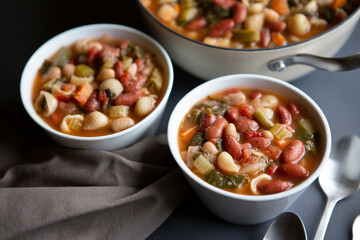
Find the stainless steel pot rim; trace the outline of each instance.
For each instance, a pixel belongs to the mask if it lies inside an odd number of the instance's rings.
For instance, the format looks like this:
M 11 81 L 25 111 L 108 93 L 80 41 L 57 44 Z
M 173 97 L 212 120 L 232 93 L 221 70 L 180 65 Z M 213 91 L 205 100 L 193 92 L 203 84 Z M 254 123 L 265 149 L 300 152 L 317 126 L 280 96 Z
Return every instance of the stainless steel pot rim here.
M 162 27 L 172 33 L 184 39 L 199 45 L 206 47 L 223 50 L 227 51 L 244 52 L 268 52 L 280 50 L 281 49 L 298 47 L 296 46 L 307 43 L 315 40 L 339 28 L 351 19 L 355 17 L 356 15 L 360 15 L 360 6 L 354 11 L 343 21 L 328 30 L 308 39 L 295 43 L 292 44 L 279 47 L 270 48 L 256 49 L 246 49 L 228 48 L 210 45 L 190 38 L 175 31 L 164 24 L 153 15 L 147 8 L 143 6 L 141 0 L 137 0 L 137 2 L 142 9 L 155 21 Z

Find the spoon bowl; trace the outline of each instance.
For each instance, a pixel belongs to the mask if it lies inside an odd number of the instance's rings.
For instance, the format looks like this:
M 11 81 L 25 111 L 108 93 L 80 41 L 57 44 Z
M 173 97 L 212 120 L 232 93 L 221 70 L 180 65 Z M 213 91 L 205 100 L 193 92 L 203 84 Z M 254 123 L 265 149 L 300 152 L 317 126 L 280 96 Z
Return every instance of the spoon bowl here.
M 307 236 L 305 228 L 303 223 L 299 216 L 292 212 L 285 212 L 278 216 L 275 221 L 271 224 L 266 233 L 263 239 L 264 240 L 285 240 L 289 239 L 296 240 L 306 240 Z
M 327 197 L 327 203 L 314 239 L 317 240 L 324 239 L 328 223 L 330 219 L 333 209 L 338 201 L 349 196 L 358 190 L 360 183 L 360 161 L 358 161 L 360 154 L 360 138 L 356 136 L 345 136 L 335 146 L 332 151 L 330 158 L 324 166 L 323 170 L 319 176 L 319 181 L 320 185 Z

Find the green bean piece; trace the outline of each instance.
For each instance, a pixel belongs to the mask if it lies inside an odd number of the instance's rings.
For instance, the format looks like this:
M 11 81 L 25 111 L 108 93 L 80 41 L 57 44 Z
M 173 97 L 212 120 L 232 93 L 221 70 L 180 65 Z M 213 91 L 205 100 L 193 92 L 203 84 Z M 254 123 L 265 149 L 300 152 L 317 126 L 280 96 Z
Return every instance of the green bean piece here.
M 75 75 L 78 77 L 88 77 L 92 76 L 95 72 L 91 67 L 85 64 L 80 64 L 76 66 L 75 71 Z
M 254 113 L 254 116 L 255 118 L 264 128 L 269 129 L 274 126 L 274 123 L 267 117 L 262 108 L 257 108 Z
M 42 65 L 39 70 L 40 75 L 41 74 L 44 74 L 48 72 L 50 69 L 52 65 L 52 62 L 48 60 L 44 60 L 43 64 Z
M 53 61 L 53 66 L 63 67 L 63 65 L 65 65 L 70 60 L 71 56 L 71 51 L 69 47 L 62 47 L 56 54 Z
M 188 8 L 183 10 L 182 10 L 179 17 L 178 18 L 179 23 L 182 24 L 186 24 L 195 19 L 199 12 L 200 11 L 196 8 Z
M 284 126 L 278 123 L 276 124 L 269 130 L 274 136 L 277 140 L 281 140 L 287 137 L 290 137 L 292 135 L 288 130 L 284 128 Z
M 246 42 L 244 43 L 258 42 L 260 39 L 260 32 L 258 31 L 249 30 L 245 29 L 235 29 L 237 30 L 233 30 L 233 35 L 232 39 L 237 41 Z

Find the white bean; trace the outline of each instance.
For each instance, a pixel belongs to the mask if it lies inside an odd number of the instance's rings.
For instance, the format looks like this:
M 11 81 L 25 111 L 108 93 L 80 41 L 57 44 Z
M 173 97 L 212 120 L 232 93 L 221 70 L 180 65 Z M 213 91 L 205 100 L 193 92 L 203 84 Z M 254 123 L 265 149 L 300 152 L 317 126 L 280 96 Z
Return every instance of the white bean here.
M 112 69 L 102 69 L 97 76 L 97 80 L 99 81 L 103 81 L 107 79 L 114 78 L 115 78 L 115 71 Z
M 60 78 L 61 76 L 61 69 L 58 67 L 54 67 L 50 69 L 46 76 L 46 80 L 50 80 L 56 78 Z
M 75 69 L 75 65 L 73 64 L 68 64 L 70 63 L 66 64 L 62 67 L 62 72 L 65 77 L 69 79 L 70 79 L 73 74 L 74 76 Z
M 287 24 L 287 30 L 292 34 L 296 36 L 302 36 L 306 34 L 310 31 L 311 26 L 307 18 L 304 14 L 298 13 L 288 19 Z
M 251 14 L 257 14 L 263 12 L 264 7 L 263 3 L 259 3 L 260 2 L 256 3 L 251 3 L 248 9 L 248 12 Z
M 273 95 L 264 95 L 261 99 L 262 106 L 265 107 L 273 108 L 277 106 L 279 103 L 279 101 L 277 97 Z
M 236 105 L 234 106 L 240 105 L 244 103 L 246 99 L 246 96 L 241 92 L 236 92 L 238 93 L 233 93 L 228 95 L 224 97 L 224 100 L 227 104 L 232 105 Z
M 256 31 L 260 31 L 262 29 L 264 22 L 264 14 L 263 13 L 259 13 L 257 14 L 249 15 L 244 24 L 245 29 L 250 30 Z
M 265 8 L 263 12 L 264 12 L 264 18 L 265 22 L 267 22 L 279 20 L 280 14 L 275 11 L 269 8 Z
M 133 78 L 136 76 L 137 70 L 137 64 L 135 63 L 131 63 L 128 68 L 127 71 Z
M 165 22 L 169 22 L 177 18 L 178 14 L 178 12 L 169 4 L 163 4 L 159 9 L 157 13 L 157 16 L 162 20 Z
M 230 173 L 237 173 L 239 169 L 239 166 L 235 164 L 232 157 L 228 152 L 225 151 L 220 153 L 217 159 L 217 164 L 220 169 L 225 172 Z
M 224 131 L 224 135 L 227 136 L 235 136 L 233 137 L 237 138 L 237 133 L 235 125 L 233 123 L 229 123 L 225 128 Z
M 133 119 L 129 117 L 121 117 L 123 118 L 118 118 L 112 121 L 111 124 L 111 129 L 116 132 L 124 130 L 134 125 L 135 125 L 135 123 Z
M 204 147 L 210 154 L 215 155 L 218 153 L 218 149 L 216 147 L 213 143 L 208 141 L 209 142 L 207 142 L 203 145 L 203 149 Z
M 264 136 L 264 137 L 269 139 L 272 140 L 273 140 L 274 136 L 273 135 L 270 131 L 266 130 L 262 131 L 262 136 Z

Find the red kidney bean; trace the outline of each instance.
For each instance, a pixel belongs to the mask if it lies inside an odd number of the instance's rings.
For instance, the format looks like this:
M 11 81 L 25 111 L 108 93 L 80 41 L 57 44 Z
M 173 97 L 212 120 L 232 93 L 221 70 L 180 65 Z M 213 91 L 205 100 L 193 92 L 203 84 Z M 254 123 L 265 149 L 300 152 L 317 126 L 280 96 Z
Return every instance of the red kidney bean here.
M 309 174 L 309 173 L 306 168 L 298 164 L 283 164 L 278 167 L 277 172 L 278 173 L 286 177 L 291 178 L 303 178 L 308 176 Z
M 264 149 L 270 145 L 271 141 L 268 139 L 264 137 L 253 137 L 248 139 L 247 138 L 247 142 L 251 144 L 254 147 L 260 149 Z
M 279 148 L 273 145 L 269 145 L 264 151 L 264 154 L 270 158 L 276 160 L 278 160 L 282 152 L 283 151 Z
M 128 85 L 124 87 L 125 92 L 133 92 L 140 89 L 144 86 L 147 81 L 147 77 L 143 76 L 145 75 L 138 74 L 136 78 L 135 79 L 131 79 Z
M 124 72 L 126 73 L 122 74 L 120 80 L 124 88 L 124 91 L 127 91 L 127 87 L 128 88 L 130 84 L 132 79 L 132 75 L 128 72 Z
M 212 0 L 213 3 L 222 7 L 225 9 L 228 9 L 232 7 L 235 3 L 235 1 L 233 0 Z
M 281 106 L 281 105 L 277 107 L 277 112 L 279 116 L 281 123 L 286 124 L 291 124 L 291 115 L 289 111 L 283 106 Z
M 301 160 L 305 152 L 304 144 L 299 140 L 293 140 L 287 148 L 283 151 L 282 158 L 282 162 L 285 163 L 296 163 Z
M 228 123 L 226 119 L 222 118 L 215 120 L 210 126 L 206 128 L 205 133 L 207 139 L 210 140 L 214 139 L 218 139 L 222 137 L 224 128 L 226 127 Z
M 266 181 L 258 183 L 257 188 L 260 192 L 267 194 L 272 194 L 282 192 L 288 190 L 290 187 L 291 189 L 292 184 L 286 181 L 281 180 L 278 180 L 274 181 Z
M 84 106 L 85 111 L 88 112 L 92 112 L 98 110 L 100 107 L 100 103 L 97 99 L 97 92 L 93 91 L 91 95 L 89 97 L 87 101 Z
M 225 32 L 232 30 L 235 25 L 235 23 L 233 19 L 226 19 L 219 22 L 212 27 L 209 32 L 209 36 L 212 37 L 218 37 L 222 36 Z
M 205 131 L 205 129 L 213 123 L 216 119 L 216 118 L 215 114 L 208 115 L 207 113 L 203 113 L 200 118 L 198 131 L 201 132 Z
M 243 154 L 242 150 L 242 146 L 241 145 L 234 136 L 226 136 L 224 140 L 224 143 L 226 151 L 230 154 L 233 158 L 238 160 L 238 159 L 242 158 Z
M 205 17 L 201 17 L 194 19 L 194 20 L 187 25 L 186 24 L 186 29 L 191 30 L 198 30 L 203 28 L 207 25 L 207 21 Z
M 276 164 L 272 164 L 267 170 L 266 173 L 271 176 L 275 173 L 278 167 Z
M 122 75 L 124 74 L 124 71 L 123 66 L 121 61 L 117 61 L 114 66 L 115 76 L 116 79 L 120 80 Z
M 270 20 L 265 23 L 265 26 L 269 28 L 272 32 L 283 32 L 286 28 L 286 23 L 282 21 L 278 20 Z
M 250 119 L 244 118 L 239 118 L 234 121 L 234 124 L 238 132 L 244 133 L 248 131 L 255 131 L 259 128 L 259 124 L 255 121 Z
M 262 93 L 260 91 L 256 91 L 252 93 L 250 97 L 252 100 L 259 98 L 259 99 L 262 98 Z
M 247 10 L 246 6 L 242 3 L 240 2 L 236 2 L 233 7 L 233 18 L 235 22 L 235 24 L 239 24 L 245 21 L 247 14 Z
M 259 43 L 260 47 L 265 48 L 269 47 L 271 39 L 271 34 L 269 28 L 263 28 L 261 31 L 260 35 L 260 39 Z
M 225 114 L 225 118 L 230 122 L 232 122 L 236 120 L 238 118 L 239 114 L 239 109 L 236 107 L 232 106 L 228 108 Z
M 115 48 L 107 46 L 105 46 L 101 52 L 100 50 L 99 56 L 100 58 L 105 59 L 117 59 L 120 55 L 120 50 L 119 48 Z
M 291 114 L 294 118 L 298 117 L 300 114 L 300 112 L 297 106 L 293 103 L 289 103 L 288 105 L 288 109 Z
M 136 102 L 141 96 L 142 94 L 140 90 L 133 92 L 128 92 L 120 94 L 116 99 L 114 99 L 113 103 L 116 105 L 123 105 L 130 106 Z
M 139 58 L 138 57 L 135 61 L 135 63 L 137 66 L 137 73 L 141 72 L 145 66 L 144 64 L 144 60 Z

